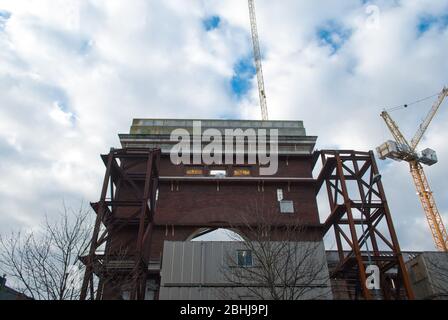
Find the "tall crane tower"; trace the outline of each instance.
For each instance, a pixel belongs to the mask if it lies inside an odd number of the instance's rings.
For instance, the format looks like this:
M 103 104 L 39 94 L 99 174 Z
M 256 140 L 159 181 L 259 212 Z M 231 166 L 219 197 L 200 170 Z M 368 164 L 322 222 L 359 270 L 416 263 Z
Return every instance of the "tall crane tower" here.
M 433 105 L 427 116 L 420 126 L 410 143 L 405 139 L 398 126 L 386 110 L 382 112 L 381 115 L 396 141 L 387 141 L 377 148 L 380 159 L 389 158 L 398 161 L 405 161 L 409 163 L 412 176 L 430 228 L 435 244 L 438 250 L 448 252 L 448 238 L 447 231 L 437 207 L 431 190 L 423 169 L 422 163 L 429 166 L 437 163 L 436 151 L 428 148 L 419 152 L 415 151 L 418 145 L 431 122 L 444 100 L 448 95 L 448 88 L 445 86 L 438 96 L 437 100 Z
M 268 114 L 263 76 L 261 60 L 261 56 L 258 36 L 257 25 L 255 11 L 255 7 L 254 0 L 248 0 L 250 19 L 251 31 L 255 63 L 257 76 L 258 87 L 262 119 L 263 121 L 268 120 Z

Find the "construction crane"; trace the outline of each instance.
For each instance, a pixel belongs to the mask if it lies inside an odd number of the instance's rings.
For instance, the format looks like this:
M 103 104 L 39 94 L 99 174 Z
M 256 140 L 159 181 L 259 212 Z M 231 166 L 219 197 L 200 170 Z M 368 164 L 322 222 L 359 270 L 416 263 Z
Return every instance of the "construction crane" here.
M 261 56 L 258 36 L 257 25 L 255 11 L 255 7 L 254 0 L 248 0 L 250 19 L 251 31 L 253 47 L 257 78 L 259 95 L 261 111 L 262 119 L 263 121 L 268 120 L 268 114 L 263 76 L 261 60 Z
M 381 115 L 396 141 L 387 141 L 376 149 L 381 160 L 388 158 L 398 161 L 405 161 L 409 163 L 410 167 L 410 171 L 426 216 L 435 244 L 438 250 L 448 252 L 448 238 L 447 231 L 437 207 L 431 190 L 423 169 L 422 164 L 430 166 L 437 163 L 437 156 L 435 151 L 428 148 L 419 152 L 415 151 L 417 147 L 442 103 L 448 95 L 448 88 L 444 87 L 425 119 L 420 126 L 410 143 L 405 139 L 398 126 L 387 111 L 382 111 Z

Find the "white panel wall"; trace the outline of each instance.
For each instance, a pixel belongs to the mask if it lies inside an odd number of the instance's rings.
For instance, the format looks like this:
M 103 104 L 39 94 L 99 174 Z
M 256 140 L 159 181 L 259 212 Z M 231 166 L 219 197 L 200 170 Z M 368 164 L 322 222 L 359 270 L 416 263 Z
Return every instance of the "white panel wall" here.
M 228 298 L 243 299 L 252 299 L 245 288 L 233 288 L 231 284 L 226 282 L 224 275 L 228 267 L 228 256 L 235 254 L 238 249 L 247 249 L 243 242 L 173 242 L 165 241 L 161 273 L 161 285 L 159 298 L 163 300 L 169 299 L 184 300 L 194 299 L 203 300 Z M 329 280 L 325 280 L 325 286 L 321 287 L 321 283 L 305 294 L 301 299 L 332 299 L 332 295 Z M 316 260 L 323 264 L 319 278 L 328 279 L 328 272 L 323 243 L 315 243 L 315 256 Z

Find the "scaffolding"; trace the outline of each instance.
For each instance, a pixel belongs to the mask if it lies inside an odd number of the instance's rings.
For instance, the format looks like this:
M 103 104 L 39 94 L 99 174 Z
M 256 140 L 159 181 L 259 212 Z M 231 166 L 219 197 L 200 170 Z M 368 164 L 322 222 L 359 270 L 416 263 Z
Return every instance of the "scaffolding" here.
M 396 234 L 373 152 L 366 152 L 335 150 L 323 150 L 315 154 L 316 163 L 320 156 L 322 163 L 322 168 L 316 182 L 316 195 L 325 182 L 329 202 L 330 212 L 323 225 L 323 233 L 327 234 L 331 228 L 334 234 L 339 260 L 331 272 L 330 277 L 336 282 L 344 282 L 350 287 L 356 287 L 364 299 L 413 299 L 414 297 Z M 368 277 L 366 273 L 366 267 L 372 264 L 378 265 L 380 272 L 380 291 L 376 292 L 369 289 L 366 284 Z
M 324 223 L 320 225 L 323 236 L 333 229 L 337 248 L 338 259 L 330 269 L 332 282 L 346 287 L 351 299 L 360 295 L 365 299 L 410 299 L 414 298 L 382 184 L 379 175 L 373 152 L 367 152 L 336 150 L 315 151 L 314 164 L 321 157 L 322 168 L 318 177 L 313 181 L 317 195 L 324 184 L 328 195 L 330 211 Z M 147 280 L 157 278 L 150 271 L 158 272 L 161 266 L 153 267 L 150 257 L 156 200 L 158 193 L 160 149 L 135 148 L 113 149 L 107 154 L 101 156 L 106 166 L 106 170 L 100 200 L 91 206 L 97 214 L 89 254 L 81 258 L 86 267 L 81 293 L 81 299 L 102 299 L 107 298 L 103 291 L 113 287 L 114 276 L 120 278 L 116 279 L 117 289 L 123 291 L 123 284 L 126 284 L 130 299 L 144 300 Z M 375 292 L 367 288 L 366 281 L 369 276 L 366 272 L 366 266 L 373 264 L 379 267 L 381 276 L 381 292 Z M 124 245 L 125 251 L 113 241 L 123 241 L 120 231 L 130 226 L 130 230 L 139 230 L 136 234 L 132 232 Z
M 144 299 L 149 265 L 151 241 L 158 186 L 160 149 L 138 148 L 127 148 L 123 149 L 111 149 L 109 153 L 101 156 L 106 167 L 106 171 L 102 187 L 100 202 L 90 203 L 96 214 L 92 238 L 88 255 L 79 258 L 85 265 L 85 273 L 81 289 L 80 300 L 91 299 L 102 299 L 105 282 L 112 277 L 122 277 L 118 283 L 122 282 L 125 277 L 128 281 L 130 299 Z M 114 233 L 131 224 L 138 225 L 138 232 L 135 243 L 126 246 L 125 252 L 121 247 L 114 246 L 112 240 Z M 131 191 L 124 195 L 119 193 L 124 185 Z

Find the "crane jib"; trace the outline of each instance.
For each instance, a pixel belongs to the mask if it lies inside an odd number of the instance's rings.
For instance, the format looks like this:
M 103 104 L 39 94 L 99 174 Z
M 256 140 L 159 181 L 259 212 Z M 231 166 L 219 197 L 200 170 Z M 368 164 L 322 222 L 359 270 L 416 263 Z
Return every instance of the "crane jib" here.
M 410 169 L 418 195 L 425 213 L 426 217 L 436 248 L 441 251 L 448 252 L 448 234 L 438 209 L 430 187 L 423 170 L 421 163 L 429 165 L 434 165 L 437 161 L 437 157 L 435 151 L 428 148 L 417 154 L 415 150 L 429 126 L 431 122 L 444 100 L 448 95 L 448 88 L 444 87 L 425 119 L 421 124 L 410 144 L 407 141 L 395 122 L 391 117 L 387 111 L 382 111 L 381 115 L 396 141 L 387 141 L 377 148 L 380 159 L 388 158 L 399 161 L 403 160 L 410 163 Z

